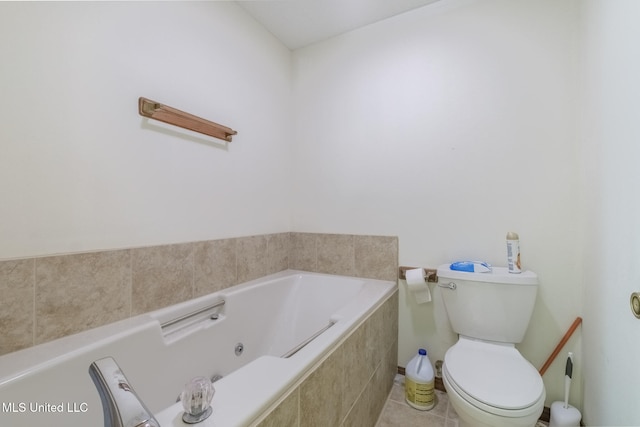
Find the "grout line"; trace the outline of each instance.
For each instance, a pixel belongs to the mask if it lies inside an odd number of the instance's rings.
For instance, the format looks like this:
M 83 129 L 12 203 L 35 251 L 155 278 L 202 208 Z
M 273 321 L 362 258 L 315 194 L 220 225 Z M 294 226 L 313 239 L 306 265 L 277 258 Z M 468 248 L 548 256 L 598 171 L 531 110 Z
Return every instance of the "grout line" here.
M 34 258 L 32 268 L 32 307 L 33 311 L 32 318 L 32 339 L 31 346 L 36 346 L 36 329 L 37 323 L 36 325 L 37 320 L 36 293 L 37 286 L 36 279 L 37 281 L 36 266 L 37 258 Z
M 132 317 L 133 315 L 133 271 L 134 267 L 133 262 L 134 262 L 133 255 L 134 250 L 130 249 L 128 250 L 129 256 L 129 268 L 128 293 L 127 297 L 128 301 L 128 306 L 129 310 L 128 317 Z

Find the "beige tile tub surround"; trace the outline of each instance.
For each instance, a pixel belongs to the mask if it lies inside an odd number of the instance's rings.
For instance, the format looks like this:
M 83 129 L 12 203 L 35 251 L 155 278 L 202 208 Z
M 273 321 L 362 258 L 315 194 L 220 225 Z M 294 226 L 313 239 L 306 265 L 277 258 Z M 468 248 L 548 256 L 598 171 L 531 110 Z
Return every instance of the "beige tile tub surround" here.
M 132 300 L 131 315 L 141 314 L 185 301 L 193 297 L 194 261 L 194 244 L 183 244 L 160 246 L 135 249 L 131 249 L 132 269 Z
M 63 256 L 47 257 L 36 260 L 35 289 L 35 344 L 69 335 L 129 317 L 131 313 L 131 270 L 129 250 Z
M 0 355 L 31 346 L 34 341 L 34 288 L 35 260 L 0 261 L 0 319 Z
M 339 274 L 396 281 L 398 265 L 398 241 L 396 237 L 303 233 L 288 233 L 281 233 L 158 246 L 14 260 L 0 261 L 0 355 L 11 352 L 203 295 L 289 268 L 315 272 Z
M 223 239 L 196 243 L 194 250 L 194 297 L 206 295 L 223 289 L 229 286 L 229 283 L 235 283 L 237 279 L 236 270 L 236 257 L 237 239 Z
M 398 276 L 398 239 L 394 237 L 368 236 L 353 236 L 354 242 L 354 262 L 355 276 L 362 277 L 369 277 L 373 275 L 384 280 L 396 281 Z
M 287 392 L 284 398 L 267 411 L 255 425 L 262 427 L 311 427 L 318 426 L 369 427 L 374 426 L 384 406 L 396 374 L 397 365 L 398 293 L 397 291 L 346 338 L 332 350 L 330 354 L 313 368 L 309 372 L 300 382 Z
M 380 279 L 393 281 L 397 280 L 398 270 L 398 237 L 384 236 L 370 236 L 331 234 L 292 233 L 290 268 L 324 273 Z

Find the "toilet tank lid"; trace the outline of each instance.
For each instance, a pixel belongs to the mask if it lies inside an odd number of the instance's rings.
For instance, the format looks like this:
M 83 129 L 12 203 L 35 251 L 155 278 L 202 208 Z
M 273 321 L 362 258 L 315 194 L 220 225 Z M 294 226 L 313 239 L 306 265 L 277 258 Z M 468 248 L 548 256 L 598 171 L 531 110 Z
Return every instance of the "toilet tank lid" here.
M 437 270 L 437 274 L 440 279 L 463 280 L 483 282 L 499 283 L 519 285 L 538 285 L 537 275 L 533 272 L 528 270 L 517 274 L 509 273 L 507 267 L 493 267 L 491 272 L 480 273 L 460 271 L 450 269 L 450 264 L 441 264 Z

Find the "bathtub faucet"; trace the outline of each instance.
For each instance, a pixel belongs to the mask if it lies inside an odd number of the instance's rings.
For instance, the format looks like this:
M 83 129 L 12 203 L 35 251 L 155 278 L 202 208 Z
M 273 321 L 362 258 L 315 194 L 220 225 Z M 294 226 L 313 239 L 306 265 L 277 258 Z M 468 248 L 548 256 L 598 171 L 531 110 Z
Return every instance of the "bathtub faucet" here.
M 89 373 L 98 391 L 102 402 L 105 427 L 161 427 L 136 394 L 121 369 L 111 356 L 94 361 L 89 368 Z

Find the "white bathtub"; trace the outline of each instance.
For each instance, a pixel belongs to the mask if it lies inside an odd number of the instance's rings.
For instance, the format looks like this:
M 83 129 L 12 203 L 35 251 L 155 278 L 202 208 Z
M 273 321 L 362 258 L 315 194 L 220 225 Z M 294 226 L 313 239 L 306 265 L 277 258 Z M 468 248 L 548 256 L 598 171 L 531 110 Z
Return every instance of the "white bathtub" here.
M 223 376 L 215 383 L 216 393 L 213 400 L 213 416 L 198 425 L 204 427 L 228 427 L 249 425 L 296 382 L 333 347 L 396 290 L 395 282 L 327 275 L 288 270 L 183 303 L 6 355 L 0 359 L 0 425 L 13 427 L 38 425 L 71 427 L 103 426 L 102 403 L 87 370 L 92 361 L 108 356 L 115 359 L 137 393 L 162 426 L 183 426 L 181 404 L 175 403 L 184 383 L 196 376 Z M 330 324 L 330 327 L 289 357 L 281 357 Z M 188 315 L 221 301 L 225 304 L 193 316 Z M 244 351 L 237 356 L 235 349 L 241 343 Z M 174 320 L 186 316 L 186 320 L 171 324 Z

